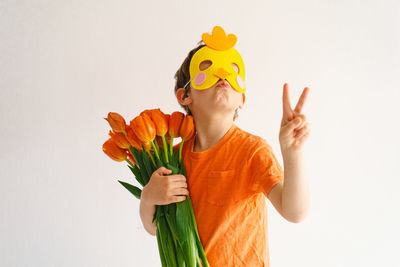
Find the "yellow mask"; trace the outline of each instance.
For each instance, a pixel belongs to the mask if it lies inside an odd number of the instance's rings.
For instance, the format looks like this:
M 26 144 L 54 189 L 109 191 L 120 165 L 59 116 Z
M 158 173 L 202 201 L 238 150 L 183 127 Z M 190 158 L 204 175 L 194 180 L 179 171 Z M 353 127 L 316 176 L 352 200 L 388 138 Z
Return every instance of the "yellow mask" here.
M 212 35 L 205 33 L 202 36 L 202 40 L 206 45 L 198 50 L 192 57 L 189 68 L 191 80 L 191 85 L 194 89 L 201 90 L 208 89 L 220 80 L 226 79 L 230 84 L 233 89 L 243 94 L 246 90 L 244 81 L 245 79 L 245 69 L 243 61 L 237 50 L 233 48 L 237 40 L 236 36 L 232 34 L 226 35 L 221 26 L 215 26 L 212 31 Z M 205 70 L 200 70 L 200 64 L 204 61 L 211 61 L 211 65 Z M 238 73 L 234 68 L 232 64 L 236 64 L 238 68 Z

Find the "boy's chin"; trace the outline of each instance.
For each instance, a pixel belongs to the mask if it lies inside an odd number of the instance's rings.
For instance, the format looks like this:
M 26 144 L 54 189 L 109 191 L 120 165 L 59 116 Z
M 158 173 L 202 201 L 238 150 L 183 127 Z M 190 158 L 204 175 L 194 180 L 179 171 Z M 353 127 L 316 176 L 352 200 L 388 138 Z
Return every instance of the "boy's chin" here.
M 210 104 L 208 105 L 210 109 L 226 110 L 229 109 L 230 104 L 228 100 L 226 99 L 214 99 L 214 101 L 208 103 Z
M 210 105 L 206 108 L 207 110 L 212 112 L 213 113 L 227 114 L 228 113 L 234 112 L 234 108 L 229 106 L 228 103 L 215 103 Z

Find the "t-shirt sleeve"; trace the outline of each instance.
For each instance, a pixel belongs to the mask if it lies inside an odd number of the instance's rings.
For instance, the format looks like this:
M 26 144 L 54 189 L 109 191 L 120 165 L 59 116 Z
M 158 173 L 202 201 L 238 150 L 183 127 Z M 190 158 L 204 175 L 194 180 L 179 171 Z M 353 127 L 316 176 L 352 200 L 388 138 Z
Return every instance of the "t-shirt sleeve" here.
M 251 179 L 250 190 L 253 192 L 258 193 L 262 192 L 268 199 L 268 193 L 277 182 L 283 181 L 284 177 L 284 172 L 282 167 L 278 161 L 274 154 L 271 146 L 263 138 L 262 141 L 257 145 L 250 158 L 250 173 Z

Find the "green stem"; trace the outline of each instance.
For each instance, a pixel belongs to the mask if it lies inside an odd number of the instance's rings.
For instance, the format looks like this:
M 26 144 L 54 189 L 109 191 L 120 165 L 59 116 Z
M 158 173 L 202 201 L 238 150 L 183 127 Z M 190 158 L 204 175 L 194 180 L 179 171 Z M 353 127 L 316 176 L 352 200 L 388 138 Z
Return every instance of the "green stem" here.
M 182 151 L 184 141 L 182 138 L 182 141 L 180 145 L 179 152 L 179 163 L 181 161 L 182 155 L 181 157 Z
M 156 139 L 156 138 L 152 141 L 154 141 L 156 148 L 157 146 L 157 151 L 159 152 L 160 151 L 158 143 Z M 157 137 L 157 136 L 156 135 L 156 137 Z
M 158 227 L 156 230 L 156 236 L 158 247 L 160 258 L 160 262 L 161 260 L 162 267 L 168 267 L 166 261 L 162 246 L 161 241 L 160 230 Z
M 173 141 L 174 137 L 172 136 L 171 135 L 170 142 L 170 154 L 172 157 L 173 153 L 172 151 L 173 147 Z
M 154 140 L 150 141 L 155 153 L 156 157 L 160 160 L 160 158 L 158 150 L 153 141 Z
M 145 150 L 148 154 L 151 159 L 153 164 L 155 167 L 156 169 L 157 167 L 157 166 L 155 162 L 154 158 L 150 150 Z
M 167 153 L 168 148 L 165 138 L 164 134 L 162 137 L 165 155 L 166 163 L 169 163 L 168 154 L 167 155 L 168 151 Z
M 191 200 L 190 196 L 188 196 L 185 201 L 187 201 L 188 207 L 189 205 L 190 214 L 189 216 L 191 217 L 192 227 L 194 228 L 196 243 L 199 255 L 201 259 L 204 266 L 205 267 L 209 267 L 209 264 L 206 257 L 200 238 L 198 231 L 197 225 L 195 217 Z

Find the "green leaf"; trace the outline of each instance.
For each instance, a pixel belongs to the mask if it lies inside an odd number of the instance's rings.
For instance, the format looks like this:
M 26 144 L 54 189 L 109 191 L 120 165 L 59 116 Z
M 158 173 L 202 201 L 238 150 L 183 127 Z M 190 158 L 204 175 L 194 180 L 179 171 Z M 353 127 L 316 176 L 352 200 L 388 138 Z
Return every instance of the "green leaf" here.
M 142 190 L 135 186 L 128 183 L 124 182 L 118 180 L 119 184 L 120 183 L 130 192 L 137 198 L 139 199 L 141 198 L 141 194 Z
M 159 252 L 160 256 L 160 260 L 161 260 L 162 267 L 168 267 L 167 264 L 164 253 L 162 246 L 161 239 L 160 230 L 158 226 L 156 229 L 156 235 L 158 247 Z
M 178 233 L 176 227 L 176 220 L 175 216 L 176 212 L 176 203 L 171 203 L 166 206 L 165 207 L 165 217 L 168 224 L 168 226 L 171 231 L 173 238 L 176 250 L 177 261 L 179 267 L 185 267 L 186 265 L 185 261 L 184 250 L 181 246 L 178 240 L 179 238 Z
M 169 150 L 168 149 L 168 144 L 167 147 L 168 152 L 167 150 L 167 152 L 169 163 L 173 162 L 172 161 L 172 157 Z
M 143 165 L 143 164 L 141 160 L 141 155 L 139 151 L 134 147 L 132 147 L 134 146 L 130 147 L 130 151 L 132 154 L 135 160 L 139 166 L 140 169 Z
M 160 159 L 161 161 L 163 166 L 165 166 L 166 162 L 165 157 L 164 147 L 163 146 L 159 148 L 159 151 L 160 155 L 159 153 Z
M 167 224 L 166 219 L 165 217 L 159 217 L 157 220 L 157 226 L 160 230 L 161 243 L 167 265 L 168 266 L 174 267 L 178 267 L 177 262 L 175 245 L 173 239 L 172 234 Z M 161 207 L 162 208 L 165 206 Z
M 159 211 L 159 205 L 156 205 L 156 211 L 153 216 L 152 222 L 153 224 L 156 219 L 158 215 L 157 215 Z
M 182 169 L 183 174 L 187 179 L 187 175 L 185 166 L 183 162 L 183 160 L 181 160 L 181 165 L 180 166 Z
M 172 203 L 165 206 L 164 207 L 166 220 L 174 238 L 174 239 L 178 239 L 178 233 L 176 229 L 176 225 L 175 210 L 177 209 L 173 208 L 177 205 L 174 203 Z
M 171 163 L 171 157 L 168 150 L 168 144 L 167 147 L 164 147 L 163 145 L 161 152 L 162 154 L 160 156 L 161 159 L 164 167 L 165 166 L 167 165 L 167 162 L 165 158 L 165 150 L 167 151 L 168 163 Z
M 147 184 L 151 177 L 154 171 L 153 170 L 151 166 L 150 160 L 152 159 L 148 158 L 147 152 L 145 151 L 143 145 L 142 148 L 143 146 L 142 155 L 143 163 L 145 167 L 145 169 L 148 175 L 149 179 L 146 183 Z
M 160 159 L 155 156 L 156 157 L 154 157 L 156 162 L 157 168 L 157 169 L 162 166 L 166 166 L 165 165 Z
M 196 253 L 197 249 L 193 231 L 195 230 L 191 226 L 190 216 L 190 212 L 187 208 L 186 200 L 181 202 L 176 202 L 176 226 L 179 238 L 178 240 L 181 246 L 185 252 L 184 256 L 185 256 L 187 267 L 196 267 Z
M 173 153 L 173 155 L 174 159 L 173 159 L 176 166 L 179 160 L 179 148 L 177 151 Z
M 134 175 L 136 179 L 143 187 L 145 186 L 145 182 L 144 182 L 139 168 L 135 165 L 132 167 L 128 165 L 128 166 Z
M 135 160 L 139 166 L 139 169 L 141 173 L 141 177 L 142 177 L 144 183 L 147 184 L 151 176 L 148 174 L 144 165 L 142 157 L 142 153 L 134 147 L 133 147 L 132 151 L 133 157 L 134 155 Z
M 184 200 L 188 202 L 188 207 L 190 212 L 192 223 L 192 227 L 193 227 L 195 232 L 195 236 L 194 236 L 199 254 L 200 257 L 203 263 L 204 267 L 209 267 L 209 264 L 206 257 L 203 246 L 200 239 L 199 235 L 196 221 L 193 209 L 192 203 L 190 198 L 187 198 L 189 199 Z
M 167 164 L 167 168 L 171 170 L 172 170 L 172 174 L 170 175 L 174 175 L 179 174 L 180 171 L 178 167 L 177 169 L 177 167 L 170 164 Z

